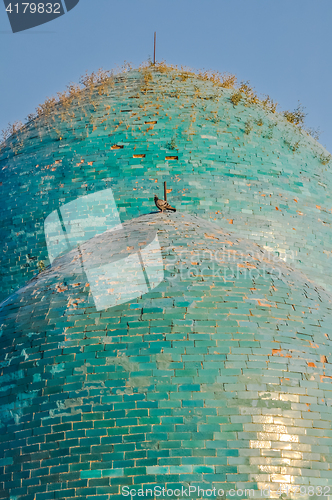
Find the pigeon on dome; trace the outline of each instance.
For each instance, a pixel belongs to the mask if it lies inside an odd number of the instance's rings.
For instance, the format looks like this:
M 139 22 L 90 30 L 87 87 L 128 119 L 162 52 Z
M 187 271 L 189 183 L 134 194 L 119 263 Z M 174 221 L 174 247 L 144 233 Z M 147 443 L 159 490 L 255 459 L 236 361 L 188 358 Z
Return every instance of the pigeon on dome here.
M 154 196 L 154 200 L 157 207 L 161 212 L 164 212 L 164 210 L 170 210 L 176 212 L 176 208 L 172 207 L 167 201 L 157 198 L 159 197 L 155 194 Z

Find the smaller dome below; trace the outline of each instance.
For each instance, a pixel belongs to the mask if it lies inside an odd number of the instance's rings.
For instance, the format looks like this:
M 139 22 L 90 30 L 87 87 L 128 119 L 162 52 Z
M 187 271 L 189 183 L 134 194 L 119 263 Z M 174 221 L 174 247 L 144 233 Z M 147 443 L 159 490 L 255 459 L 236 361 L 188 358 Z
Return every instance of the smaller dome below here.
M 330 296 L 300 272 L 294 270 L 253 243 L 204 219 L 177 212 L 173 214 L 149 214 L 123 223 L 120 228 L 97 235 L 53 261 L 53 266 L 43 271 L 2 305 L 0 312 L 2 328 L 1 372 L 0 381 L 2 392 L 0 419 L 5 438 L 2 445 L 6 456 L 4 490 L 8 497 L 13 489 L 10 471 L 15 468 L 15 478 L 20 481 L 23 494 L 28 494 L 31 483 L 25 471 L 34 472 L 36 460 L 41 456 L 41 468 L 58 467 L 60 472 L 48 474 L 46 482 L 40 481 L 39 492 L 47 494 L 51 489 L 67 500 L 68 475 L 72 473 L 80 498 L 102 486 L 105 495 L 120 495 L 128 485 L 131 489 L 180 484 L 225 489 L 231 483 L 238 488 L 269 488 L 275 493 L 280 486 L 280 474 L 265 470 L 276 462 L 300 460 L 301 464 L 288 466 L 290 487 L 302 485 L 304 470 L 307 477 L 329 481 L 328 431 L 318 432 L 331 427 L 332 342 Z M 327 469 L 306 468 L 307 461 L 327 464 Z M 24 449 L 25 470 L 19 468 L 22 458 L 19 449 Z M 117 297 L 118 303 L 109 303 L 108 295 Z M 65 450 L 65 463 L 59 450 Z

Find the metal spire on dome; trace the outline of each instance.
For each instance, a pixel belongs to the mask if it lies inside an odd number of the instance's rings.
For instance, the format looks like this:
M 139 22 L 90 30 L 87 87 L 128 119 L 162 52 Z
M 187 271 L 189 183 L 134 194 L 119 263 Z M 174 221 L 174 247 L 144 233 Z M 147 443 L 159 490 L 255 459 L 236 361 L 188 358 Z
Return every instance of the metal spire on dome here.
M 156 32 L 154 32 L 154 50 L 153 63 L 155 66 L 156 62 Z

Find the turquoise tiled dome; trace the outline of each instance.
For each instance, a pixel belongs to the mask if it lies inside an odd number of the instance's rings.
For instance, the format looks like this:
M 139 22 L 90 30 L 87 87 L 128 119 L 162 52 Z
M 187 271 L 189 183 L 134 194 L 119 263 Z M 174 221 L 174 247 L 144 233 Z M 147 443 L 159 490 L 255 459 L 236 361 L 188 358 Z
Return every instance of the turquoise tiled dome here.
M 76 97 L 67 109 L 58 105 L 51 115 L 38 118 L 5 144 L 1 153 L 3 204 L 3 302 L 1 306 L 1 391 L 0 395 L 2 440 L 0 447 L 1 498 L 29 500 L 126 498 L 127 491 L 162 487 L 181 491 L 173 497 L 185 498 L 182 488 L 215 488 L 215 498 L 230 489 L 252 489 L 259 498 L 278 497 L 283 493 L 296 497 L 295 487 L 302 487 L 303 497 L 316 497 L 332 488 L 331 285 L 329 273 L 331 208 L 328 197 L 331 175 L 321 156 L 327 154 L 320 145 L 280 117 L 243 100 L 235 107 L 229 99 L 231 92 L 195 77 L 185 78 L 173 71 L 166 73 L 131 72 L 115 79 L 113 85 Z M 155 214 L 153 194 L 160 194 L 165 179 L 177 214 Z M 39 261 L 53 264 L 36 275 Z
M 250 104 L 244 99 L 235 107 L 230 100 L 232 90 L 219 88 L 211 82 L 192 77 L 185 79 L 176 71 L 161 73 L 132 71 L 116 78 L 111 86 L 101 86 L 93 91 L 86 91 L 64 106 L 58 105 L 50 114 L 32 121 L 20 132 L 10 138 L 1 150 L 0 161 L 2 175 L 1 196 L 1 215 L 3 248 L 1 273 L 4 278 L 3 299 L 35 274 L 38 260 L 49 261 L 43 231 L 44 219 L 58 207 L 81 196 L 112 187 L 122 222 L 150 211 L 155 190 L 161 191 L 162 181 L 167 180 L 171 198 L 180 210 L 222 223 L 232 223 L 232 230 L 290 261 L 318 283 L 332 288 L 332 277 L 325 271 L 331 267 L 331 235 L 332 207 L 330 194 L 332 187 L 330 166 L 323 163 L 328 153 L 316 141 L 279 115 L 266 111 L 260 106 Z

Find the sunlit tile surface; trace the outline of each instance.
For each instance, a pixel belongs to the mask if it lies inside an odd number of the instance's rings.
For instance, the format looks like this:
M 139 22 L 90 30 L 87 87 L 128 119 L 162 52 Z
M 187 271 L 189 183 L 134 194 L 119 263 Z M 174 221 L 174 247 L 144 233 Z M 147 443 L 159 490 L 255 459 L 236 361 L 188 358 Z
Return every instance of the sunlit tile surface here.
M 0 309 L 0 418 L 2 435 L 0 446 L 0 498 L 20 500 L 78 499 L 83 500 L 124 500 L 122 487 L 137 490 L 150 487 L 238 489 L 235 498 L 246 498 L 245 489 L 252 489 L 258 498 L 332 498 L 332 404 L 331 209 L 331 168 L 320 161 L 325 149 L 280 117 L 243 101 L 236 107 L 230 101 L 231 89 L 222 89 L 209 82 L 170 73 L 128 73 L 62 109 L 34 121 L 5 144 L 0 151 L 3 302 Z M 177 213 L 158 215 L 152 199 L 155 192 L 162 198 L 162 182 L 166 179 L 169 200 L 177 209 Z M 254 124 L 250 134 L 244 132 L 248 119 Z M 295 152 L 291 144 L 300 142 Z

